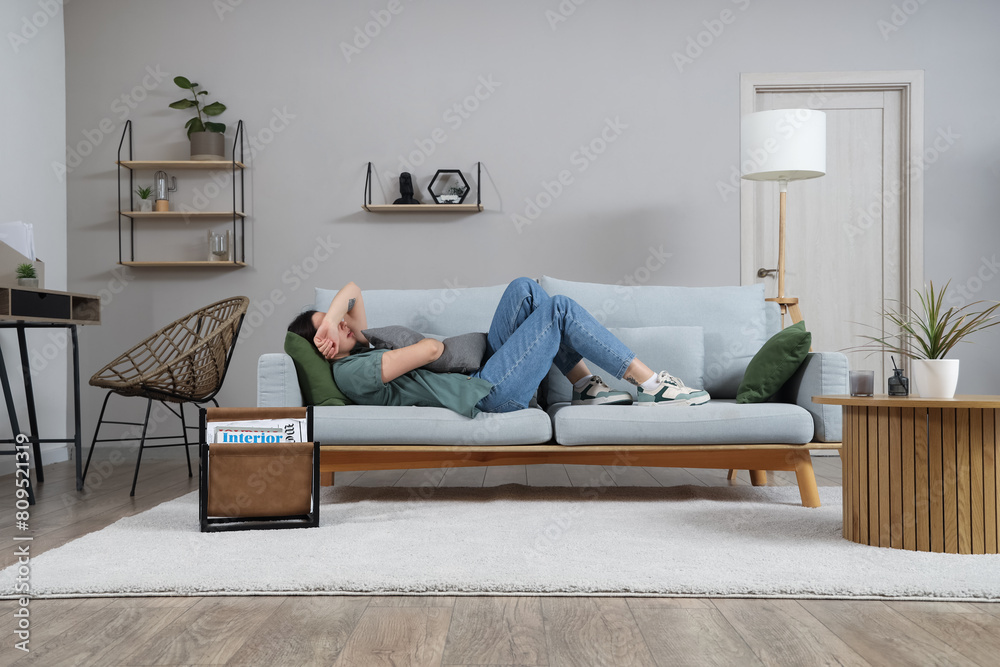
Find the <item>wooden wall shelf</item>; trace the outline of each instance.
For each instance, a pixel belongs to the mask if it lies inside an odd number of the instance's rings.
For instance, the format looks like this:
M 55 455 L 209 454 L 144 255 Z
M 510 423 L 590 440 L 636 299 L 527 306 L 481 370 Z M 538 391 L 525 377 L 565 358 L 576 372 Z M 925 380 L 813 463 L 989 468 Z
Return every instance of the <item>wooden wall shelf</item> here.
M 482 204 L 423 204 L 415 205 L 411 204 L 391 205 L 382 205 L 364 204 L 363 209 L 369 212 L 376 213 L 411 213 L 416 212 L 425 213 L 434 212 L 439 213 L 443 212 L 452 213 L 476 213 L 484 210 Z
M 118 263 L 124 266 L 135 267 L 160 267 L 165 268 L 188 267 L 211 268 L 235 268 L 248 266 L 245 262 L 219 261 L 211 261 L 204 260 L 200 261 L 123 261 Z
M 135 219 L 164 219 L 195 218 L 208 221 L 212 220 L 225 221 L 231 221 L 234 217 L 245 218 L 246 214 L 240 211 L 169 211 L 165 212 L 121 211 L 122 215 Z
M 244 162 L 224 160 L 203 161 L 183 160 L 153 161 L 120 160 L 115 163 L 131 170 L 158 170 L 179 169 L 202 170 L 219 170 L 235 168 L 244 170 L 245 166 Z

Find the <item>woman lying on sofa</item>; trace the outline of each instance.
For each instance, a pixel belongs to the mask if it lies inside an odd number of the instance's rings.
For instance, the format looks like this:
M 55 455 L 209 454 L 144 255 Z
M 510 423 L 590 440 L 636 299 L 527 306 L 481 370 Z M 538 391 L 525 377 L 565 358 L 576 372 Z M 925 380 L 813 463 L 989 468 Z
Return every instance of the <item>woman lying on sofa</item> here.
M 434 372 L 421 368 L 437 360 L 444 351 L 443 343 L 427 337 L 412 345 L 392 350 L 370 350 L 363 333 L 367 326 L 361 290 L 351 282 L 336 294 L 327 313 L 313 310 L 303 312 L 291 324 L 288 330 L 312 341 L 323 357 L 333 361 L 333 374 L 338 387 L 356 403 L 366 405 L 417 405 L 449 408 L 470 418 L 479 412 L 508 412 L 526 408 L 553 362 L 573 385 L 573 404 L 582 405 L 630 404 L 633 397 L 627 392 L 613 390 L 598 377 L 591 373 L 582 359 L 586 357 L 636 386 L 639 406 L 698 405 L 710 400 L 707 392 L 686 387 L 681 380 L 664 371 L 655 373 L 579 304 L 564 295 L 550 296 L 533 280 L 520 277 L 509 284 L 499 302 L 487 336 L 488 349 L 483 367 L 470 375 Z

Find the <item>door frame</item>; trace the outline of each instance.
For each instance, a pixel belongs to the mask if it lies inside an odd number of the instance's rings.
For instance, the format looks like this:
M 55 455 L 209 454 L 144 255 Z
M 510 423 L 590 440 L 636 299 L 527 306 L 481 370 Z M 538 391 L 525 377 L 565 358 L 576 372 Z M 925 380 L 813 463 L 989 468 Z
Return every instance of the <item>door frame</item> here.
M 901 139 L 901 156 L 899 168 L 899 204 L 901 220 L 900 238 L 902 253 L 900 264 L 900 306 L 906 309 L 910 304 L 914 289 L 922 289 L 924 269 L 923 206 L 924 136 L 924 72 L 920 70 L 898 71 L 814 72 L 772 73 L 740 73 L 740 116 L 754 112 L 757 93 L 778 93 L 869 92 L 876 91 L 901 93 L 900 123 Z M 757 277 L 754 262 L 755 234 L 755 182 L 741 179 L 740 196 L 741 260 L 741 285 L 754 285 Z M 808 307 L 822 307 L 819 303 Z

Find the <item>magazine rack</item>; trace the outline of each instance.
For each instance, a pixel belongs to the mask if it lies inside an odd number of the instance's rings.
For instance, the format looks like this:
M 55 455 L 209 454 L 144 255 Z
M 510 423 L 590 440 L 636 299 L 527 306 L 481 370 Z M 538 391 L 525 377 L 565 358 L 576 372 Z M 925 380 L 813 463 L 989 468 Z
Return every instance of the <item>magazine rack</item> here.
M 313 441 L 313 412 L 311 407 L 293 408 L 203 408 L 200 412 L 200 448 L 199 509 L 201 532 L 241 530 L 315 527 L 319 526 L 319 444 Z M 306 419 L 306 437 L 309 442 L 282 442 L 270 444 L 236 442 L 208 443 L 207 424 L 211 422 L 227 422 L 270 419 L 300 419 Z

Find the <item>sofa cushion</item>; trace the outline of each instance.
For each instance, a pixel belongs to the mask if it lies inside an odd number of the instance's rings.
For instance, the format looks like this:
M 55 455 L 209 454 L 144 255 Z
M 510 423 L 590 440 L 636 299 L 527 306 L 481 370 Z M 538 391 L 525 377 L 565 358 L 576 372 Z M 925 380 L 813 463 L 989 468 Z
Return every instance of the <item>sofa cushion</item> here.
M 540 409 L 532 408 L 506 413 L 481 413 L 470 419 L 445 408 L 433 407 L 396 407 L 353 405 L 341 408 L 318 408 L 314 410 L 314 437 L 323 445 L 447 445 L 460 446 L 537 444 L 548 442 L 552 434 L 552 424 L 548 415 Z
M 811 345 L 811 335 L 805 328 L 804 321 L 799 321 L 772 336 L 757 353 L 749 363 L 737 394 L 737 403 L 760 403 L 768 400 L 777 393 L 799 368 L 809 352 Z
M 656 327 L 610 328 L 611 332 L 636 354 L 638 358 L 651 367 L 654 372 L 665 370 L 682 379 L 688 387 L 703 389 L 704 349 L 703 331 L 701 327 L 684 327 L 654 326 Z M 548 404 L 571 401 L 571 383 L 553 365 L 547 377 L 548 387 Z M 606 369 L 601 369 L 590 360 L 585 360 L 592 373 L 599 374 L 605 382 L 614 389 L 629 392 L 635 398 L 637 389 L 626 381 L 614 378 Z
M 487 347 L 487 334 L 475 332 L 448 337 L 443 337 L 432 334 L 424 335 L 398 324 L 374 329 L 364 329 L 363 334 L 376 349 L 398 349 L 412 345 L 427 337 L 431 337 L 441 341 L 444 345 L 444 350 L 440 358 L 422 367 L 433 372 L 470 374 L 480 369 Z
M 738 404 L 731 400 L 713 400 L 703 405 L 650 407 L 628 406 L 575 406 L 563 404 L 549 408 L 553 417 L 556 442 L 563 445 L 595 445 L 604 444 L 655 445 L 781 444 L 803 444 L 811 441 L 814 431 L 813 417 L 803 408 L 795 405 L 779 403 Z
M 454 336 L 470 332 L 488 332 L 497 305 L 507 285 L 484 287 L 465 287 L 454 281 L 445 281 L 445 289 L 411 290 L 364 290 L 363 295 L 368 327 L 375 328 L 391 325 L 401 325 L 422 333 L 444 336 Z M 315 292 L 315 308 L 325 312 L 337 291 L 317 288 Z
M 304 405 L 329 406 L 343 406 L 352 404 L 351 400 L 338 388 L 332 374 L 331 363 L 322 356 L 310 341 L 292 332 L 286 332 L 284 350 L 292 359 L 302 394 Z
M 769 323 L 772 319 L 765 310 L 763 285 L 736 287 L 687 287 L 606 285 L 559 280 L 544 275 L 539 283 L 550 294 L 563 294 L 576 300 L 607 327 L 684 326 L 701 326 L 704 331 L 705 364 L 704 369 L 704 388 L 715 398 L 735 398 L 739 384 L 751 359 L 767 339 Z

